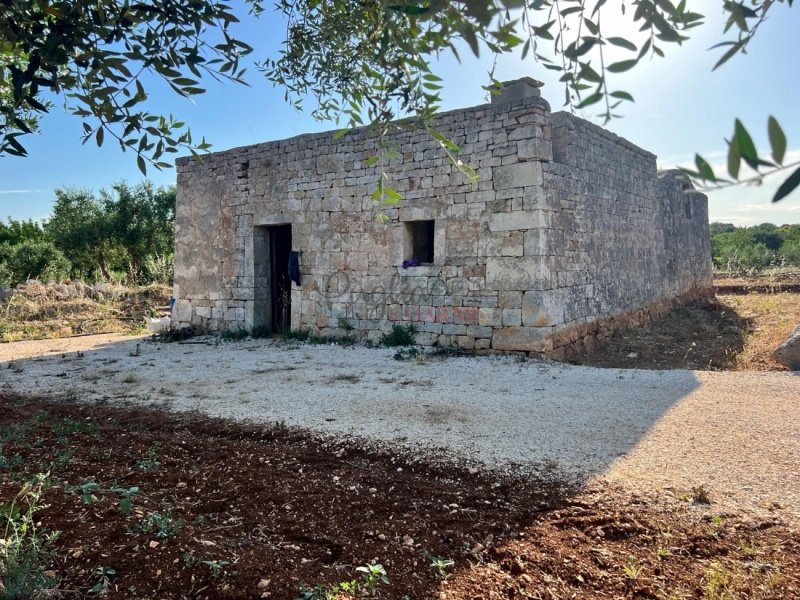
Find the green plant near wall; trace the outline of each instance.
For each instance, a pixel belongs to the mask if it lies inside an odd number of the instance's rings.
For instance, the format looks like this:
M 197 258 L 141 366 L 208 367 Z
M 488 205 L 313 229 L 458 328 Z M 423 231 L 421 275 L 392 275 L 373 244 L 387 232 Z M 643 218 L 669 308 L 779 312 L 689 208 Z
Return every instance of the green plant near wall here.
M 415 340 L 414 336 L 416 332 L 416 328 L 412 323 L 405 326 L 394 324 L 392 327 L 391 331 L 383 335 L 382 340 L 382 344 L 388 347 L 410 346 L 415 344 Z

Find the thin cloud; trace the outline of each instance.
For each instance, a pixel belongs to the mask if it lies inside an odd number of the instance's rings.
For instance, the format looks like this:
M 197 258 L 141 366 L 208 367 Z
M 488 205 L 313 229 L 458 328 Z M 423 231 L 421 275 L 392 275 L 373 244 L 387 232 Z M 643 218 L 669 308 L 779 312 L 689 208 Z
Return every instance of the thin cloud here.
M 37 193 L 43 193 L 51 191 L 46 189 L 18 189 L 14 190 L 0 190 L 0 195 L 18 194 Z

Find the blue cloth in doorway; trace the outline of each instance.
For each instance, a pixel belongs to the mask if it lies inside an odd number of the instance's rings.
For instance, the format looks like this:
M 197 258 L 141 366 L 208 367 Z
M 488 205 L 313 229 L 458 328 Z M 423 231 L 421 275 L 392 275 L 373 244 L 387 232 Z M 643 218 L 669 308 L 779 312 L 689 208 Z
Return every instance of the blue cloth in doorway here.
M 299 259 L 302 254 L 302 251 L 291 251 L 289 259 L 288 272 L 289 277 L 297 286 L 301 285 L 301 275 L 299 265 Z

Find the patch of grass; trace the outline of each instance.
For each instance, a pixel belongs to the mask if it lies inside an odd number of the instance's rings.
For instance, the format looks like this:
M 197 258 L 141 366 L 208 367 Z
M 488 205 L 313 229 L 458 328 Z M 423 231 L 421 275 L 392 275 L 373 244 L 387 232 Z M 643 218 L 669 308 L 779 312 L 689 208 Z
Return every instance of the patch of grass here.
M 703 598 L 706 600 L 732 600 L 735 586 L 733 572 L 719 562 L 714 561 L 707 570 L 705 576 L 705 586 L 703 590 Z
M 630 580 L 634 581 L 638 580 L 641 576 L 643 572 L 643 568 L 638 562 L 634 556 L 630 556 L 624 568 L 624 571 L 626 575 Z
M 14 469 L 24 462 L 23 457 L 18 453 L 8 456 L 4 451 L 4 447 L 0 443 L 0 470 L 10 470 Z
M 85 419 L 81 419 L 63 418 L 55 422 L 52 426 L 52 432 L 59 439 L 64 440 L 68 437 L 75 434 L 81 434 L 99 436 L 100 432 L 99 426 L 93 416 Z
M 166 512 L 162 513 L 151 513 L 146 516 L 139 525 L 138 528 L 142 532 L 155 534 L 156 539 L 164 539 L 174 537 L 183 529 L 184 521 L 173 516 L 171 512 Z
M 121 379 L 122 383 L 131 384 L 135 383 L 139 380 L 138 379 L 134 373 L 128 373 Z
M 220 332 L 220 338 L 224 340 L 231 341 L 240 341 L 245 339 L 249 336 L 249 332 L 245 328 L 241 327 L 240 328 L 225 330 Z
M 9 298 L 0 302 L 0 335 L 4 341 L 16 341 L 30 339 L 57 338 L 80 334 L 105 333 L 132 333 L 141 331 L 144 317 L 151 315 L 155 308 L 167 304 L 171 290 L 166 285 L 153 285 L 114 292 L 104 298 L 79 297 L 67 299 L 56 298 L 51 295 L 29 297 L 22 293 L 16 293 Z
M 286 339 L 290 340 L 294 340 L 304 342 L 308 340 L 311 334 L 306 330 L 292 330 L 285 334 Z
M 748 327 L 742 332 L 744 337 L 743 348 L 732 356 L 735 370 L 786 370 L 773 358 L 772 353 L 789 334 L 800 320 L 800 294 L 787 292 L 769 294 L 752 292 L 744 295 L 718 295 L 719 301 L 748 321 Z
M 394 324 L 390 332 L 383 335 L 382 338 L 382 345 L 389 347 L 411 346 L 415 344 L 414 334 L 416 333 L 416 328 L 412 323 L 405 326 Z
M 142 459 L 137 462 L 137 467 L 143 471 L 154 471 L 160 467 L 160 459 L 161 445 L 159 441 L 153 442 L 145 453 Z

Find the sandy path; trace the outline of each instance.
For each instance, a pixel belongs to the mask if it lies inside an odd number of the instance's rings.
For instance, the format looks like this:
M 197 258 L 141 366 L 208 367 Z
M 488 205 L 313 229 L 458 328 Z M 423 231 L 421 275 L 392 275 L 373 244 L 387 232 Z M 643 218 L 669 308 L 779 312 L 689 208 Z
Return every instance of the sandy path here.
M 277 421 L 325 432 L 357 435 L 439 451 L 501 468 L 511 465 L 552 470 L 579 477 L 601 476 L 638 489 L 671 489 L 680 494 L 703 485 L 718 510 L 760 512 L 800 523 L 800 376 L 786 373 L 732 373 L 599 369 L 517 359 L 513 357 L 429 358 L 421 362 L 393 360 L 394 350 L 308 345 L 259 340 L 228 343 L 155 344 L 146 339 L 108 335 L 0 345 L 0 385 L 19 393 L 56 393 L 83 400 L 152 405 L 175 410 L 198 410 L 210 415 L 269 423 Z

